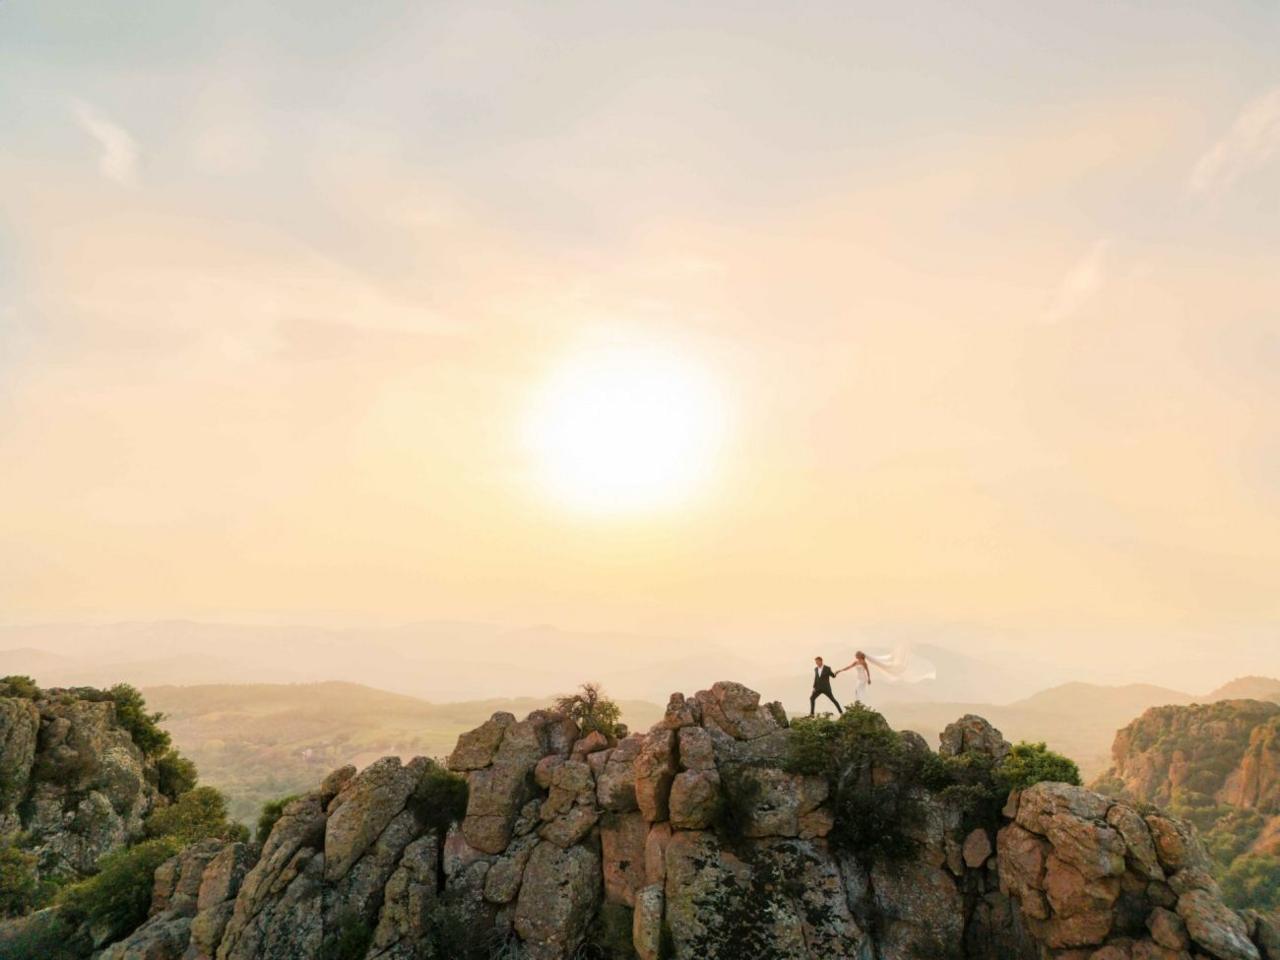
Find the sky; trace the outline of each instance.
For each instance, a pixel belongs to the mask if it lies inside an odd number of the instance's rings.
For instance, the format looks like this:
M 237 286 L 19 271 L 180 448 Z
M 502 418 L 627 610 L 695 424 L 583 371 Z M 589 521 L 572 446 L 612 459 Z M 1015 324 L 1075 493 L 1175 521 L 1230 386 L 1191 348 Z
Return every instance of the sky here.
M 1075 665 L 1118 680 L 1280 671 L 1280 13 L 1275 3 L 809 3 L 155 3 L 4 0 L 0 21 L 0 619 L 8 623 L 172 618 L 321 623 L 449 619 L 665 635 L 780 650 L 793 638 L 902 635 L 1042 657 L 1067 677 Z M 629 357 L 658 357 L 656 375 L 627 367 Z

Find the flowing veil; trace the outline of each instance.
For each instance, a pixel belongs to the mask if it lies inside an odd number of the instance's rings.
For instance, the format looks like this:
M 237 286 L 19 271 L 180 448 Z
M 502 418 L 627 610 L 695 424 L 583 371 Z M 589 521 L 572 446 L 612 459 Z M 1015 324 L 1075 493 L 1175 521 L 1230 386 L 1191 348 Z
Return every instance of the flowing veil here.
M 915 652 L 908 645 L 901 645 L 888 654 L 876 654 L 866 653 L 867 660 L 877 665 L 887 674 L 889 681 L 895 683 L 915 683 L 936 678 L 936 669 L 933 663 L 926 658 Z

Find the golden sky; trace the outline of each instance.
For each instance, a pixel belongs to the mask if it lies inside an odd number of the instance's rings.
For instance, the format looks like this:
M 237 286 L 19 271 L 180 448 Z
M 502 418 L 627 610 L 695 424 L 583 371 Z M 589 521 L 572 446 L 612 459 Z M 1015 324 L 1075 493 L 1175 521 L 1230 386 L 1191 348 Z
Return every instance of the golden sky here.
M 862 624 L 949 624 L 1034 637 L 1192 637 L 1179 651 L 1209 659 L 1225 644 L 1269 649 L 1280 609 L 1280 116 L 1277 13 L 1248 4 L 1039 12 L 1019 3 L 890 15 L 883 6 L 817 5 L 804 14 L 746 5 L 434 5 L 422 10 L 304 4 L 103 5 L 7 3 L 0 18 L 0 616 L 10 621 L 152 617 L 393 620 L 453 618 L 716 636 L 810 633 Z M 556 378 L 602 344 L 668 357 L 716 399 L 714 427 L 696 437 L 697 481 L 659 503 L 622 511 L 579 510 L 550 491 L 530 425 Z M 664 437 L 699 411 L 672 409 L 653 427 Z M 628 454 L 605 443 L 591 470 Z

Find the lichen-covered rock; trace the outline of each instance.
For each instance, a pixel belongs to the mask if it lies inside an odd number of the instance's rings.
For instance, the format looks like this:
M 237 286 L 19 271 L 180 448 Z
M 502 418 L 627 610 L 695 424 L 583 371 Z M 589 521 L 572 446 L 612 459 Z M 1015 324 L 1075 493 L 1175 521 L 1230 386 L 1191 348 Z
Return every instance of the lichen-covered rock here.
M 425 758 L 417 758 L 403 767 L 398 757 L 386 757 L 369 766 L 343 788 L 334 801 L 336 807 L 327 819 L 324 843 L 326 880 L 333 883 L 345 875 L 394 818 L 401 813 L 429 763 Z
M 457 771 L 466 771 L 482 769 L 491 763 L 502 741 L 506 729 L 515 723 L 515 716 L 506 712 L 498 712 L 478 728 L 461 735 L 447 762 L 449 769 Z
M 1210 893 L 1202 890 L 1193 890 L 1180 896 L 1177 907 L 1177 914 L 1183 920 L 1190 938 L 1205 951 L 1219 960 L 1259 960 L 1260 956 L 1258 949 L 1250 939 L 1245 921 Z
M 662 943 L 664 895 L 661 885 L 655 884 L 643 888 L 636 894 L 632 928 L 633 944 L 638 960 L 662 960 Z
M 166 913 L 152 918 L 125 939 L 107 947 L 97 956 L 97 960 L 183 960 L 190 942 L 192 921 L 190 917 L 174 913 Z
M 634 786 L 637 804 L 640 811 L 650 823 L 667 819 L 670 787 L 677 771 L 675 755 L 675 734 L 671 729 L 655 728 L 644 739 L 634 763 Z
M 417 944 L 425 935 L 428 912 L 438 897 L 437 872 L 439 840 L 433 833 L 415 840 L 406 846 L 395 870 L 386 883 L 383 901 L 369 951 L 369 960 L 411 960 Z
M 678 731 L 678 750 L 679 764 L 682 770 L 715 770 L 716 759 L 711 736 L 706 729 L 698 726 L 685 726 Z
M 642 816 L 638 812 L 623 814 L 606 814 L 601 821 L 600 834 L 603 868 L 603 888 L 606 902 L 634 906 L 636 892 L 648 883 L 646 867 L 646 846 L 650 828 Z
M 41 715 L 33 702 L 20 698 L 0 697 L 0 836 L 22 829 L 16 807 L 25 796 L 34 759 Z
M 581 944 L 601 897 L 600 857 L 583 845 L 564 849 L 552 843 L 542 842 L 534 849 L 526 866 L 516 906 L 514 927 L 523 941 L 529 960 L 567 960 Z
M 699 830 L 705 829 L 712 825 L 721 807 L 721 782 L 719 774 L 714 770 L 697 769 L 683 771 L 674 778 L 669 795 L 669 816 L 672 826 L 678 829 Z
M 972 751 L 984 754 L 1000 762 L 1010 753 L 1011 746 L 998 730 L 984 719 L 976 715 L 968 714 L 947 726 L 940 736 L 939 753 L 944 756 L 956 756 Z
M 716 728 L 737 740 L 752 740 L 774 732 L 781 726 L 771 710 L 761 708 L 759 694 L 739 683 L 722 681 L 713 685 L 710 690 L 697 692 L 695 699 L 701 711 L 703 725 Z
M 609 752 L 601 770 L 595 774 L 598 804 L 604 810 L 622 813 L 637 810 L 634 764 L 646 740 L 642 735 L 634 734 L 620 741 L 614 749 Z

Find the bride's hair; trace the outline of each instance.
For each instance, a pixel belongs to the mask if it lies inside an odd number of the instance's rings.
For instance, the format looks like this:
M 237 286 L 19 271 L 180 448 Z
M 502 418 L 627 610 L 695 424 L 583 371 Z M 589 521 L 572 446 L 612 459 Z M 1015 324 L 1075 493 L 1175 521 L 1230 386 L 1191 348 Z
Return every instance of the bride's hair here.
M 865 659 L 865 654 L 862 650 L 858 650 L 855 655 L 857 659 Z

